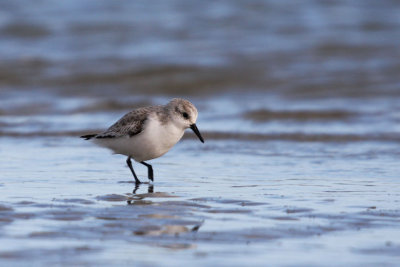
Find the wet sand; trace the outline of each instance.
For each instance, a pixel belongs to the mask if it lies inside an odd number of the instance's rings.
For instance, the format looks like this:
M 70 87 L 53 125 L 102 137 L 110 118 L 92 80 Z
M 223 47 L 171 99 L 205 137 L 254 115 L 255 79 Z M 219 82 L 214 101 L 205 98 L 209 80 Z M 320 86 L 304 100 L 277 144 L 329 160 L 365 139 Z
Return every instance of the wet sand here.
M 399 229 L 400 213 L 397 207 L 400 199 L 397 162 L 398 155 L 388 159 L 394 151 L 392 145 L 333 143 L 329 148 L 325 142 L 315 144 L 277 141 L 261 142 L 226 141 L 223 148 L 219 147 L 219 141 L 208 141 L 205 146 L 191 140 L 184 140 L 165 157 L 155 161 L 156 181 L 153 185 L 143 184 L 136 189 L 122 156 L 111 155 L 105 150 L 70 137 L 35 138 L 21 142 L 21 138 L 2 138 L 0 154 L 8 161 L 1 161 L 2 177 L 0 188 L 1 199 L 0 216 L 1 264 L 78 265 L 123 265 L 127 264 L 171 266 L 181 264 L 232 266 L 251 264 L 261 266 L 267 262 L 273 265 L 329 265 L 329 261 L 341 265 L 395 265 L 399 254 Z M 141 179 L 145 180 L 146 170 L 136 165 Z M 369 151 L 380 149 L 379 155 L 371 156 Z

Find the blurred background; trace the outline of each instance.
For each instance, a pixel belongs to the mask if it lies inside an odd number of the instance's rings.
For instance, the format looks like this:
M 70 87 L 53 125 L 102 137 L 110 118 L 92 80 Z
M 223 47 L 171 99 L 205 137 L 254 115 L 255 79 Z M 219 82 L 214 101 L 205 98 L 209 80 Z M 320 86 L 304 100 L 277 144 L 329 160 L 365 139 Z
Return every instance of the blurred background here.
M 323 134 L 388 134 L 399 130 L 400 63 L 400 4 L 395 0 L 373 1 L 351 1 L 335 0 L 325 1 L 305 0 L 294 3 L 285 1 L 99 1 L 63 1 L 40 0 L 33 3 L 29 1 L 0 1 L 0 135 L 77 134 L 81 131 L 103 129 L 130 109 L 147 104 L 163 104 L 173 97 L 189 98 L 200 109 L 199 126 L 203 131 L 236 132 L 256 132 L 264 134 L 304 133 Z

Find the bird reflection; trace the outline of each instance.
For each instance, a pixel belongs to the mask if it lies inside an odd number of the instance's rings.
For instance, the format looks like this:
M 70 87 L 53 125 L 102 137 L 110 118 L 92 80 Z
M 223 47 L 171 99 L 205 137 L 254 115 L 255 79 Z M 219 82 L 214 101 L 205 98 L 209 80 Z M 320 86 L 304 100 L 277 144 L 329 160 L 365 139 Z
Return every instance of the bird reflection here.
M 132 194 L 134 194 L 135 195 L 138 189 L 144 184 L 146 183 L 136 183 L 134 188 L 132 192 Z M 148 193 L 153 193 L 154 191 L 154 185 L 150 183 L 148 183 Z

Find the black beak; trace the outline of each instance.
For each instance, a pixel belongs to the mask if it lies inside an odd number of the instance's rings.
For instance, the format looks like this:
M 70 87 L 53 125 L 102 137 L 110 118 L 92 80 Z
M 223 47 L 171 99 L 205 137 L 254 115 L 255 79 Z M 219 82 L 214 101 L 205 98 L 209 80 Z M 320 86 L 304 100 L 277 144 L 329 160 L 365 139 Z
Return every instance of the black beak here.
M 199 131 L 196 125 L 197 124 L 194 124 L 190 125 L 190 127 L 200 140 L 203 144 L 204 142 L 204 140 Z

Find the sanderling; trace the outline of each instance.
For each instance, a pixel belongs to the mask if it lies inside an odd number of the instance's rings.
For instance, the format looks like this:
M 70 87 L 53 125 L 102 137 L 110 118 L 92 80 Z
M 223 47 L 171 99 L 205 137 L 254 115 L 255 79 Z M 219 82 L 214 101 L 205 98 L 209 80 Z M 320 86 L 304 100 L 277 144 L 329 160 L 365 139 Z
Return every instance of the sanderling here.
M 179 141 L 183 135 L 185 129 L 191 128 L 203 144 L 204 140 L 195 124 L 198 116 L 198 111 L 192 103 L 183 99 L 173 99 L 168 104 L 161 106 L 154 106 L 138 108 L 126 114 L 104 132 L 97 134 L 92 134 L 80 136 L 86 140 L 93 140 L 95 144 L 111 149 L 116 154 L 120 154 L 128 156 L 126 162 L 132 173 L 136 183 L 139 184 L 140 182 L 132 166 L 131 158 L 144 165 L 148 168 L 148 179 L 154 181 L 153 169 L 151 165 L 145 162 L 163 155 Z

